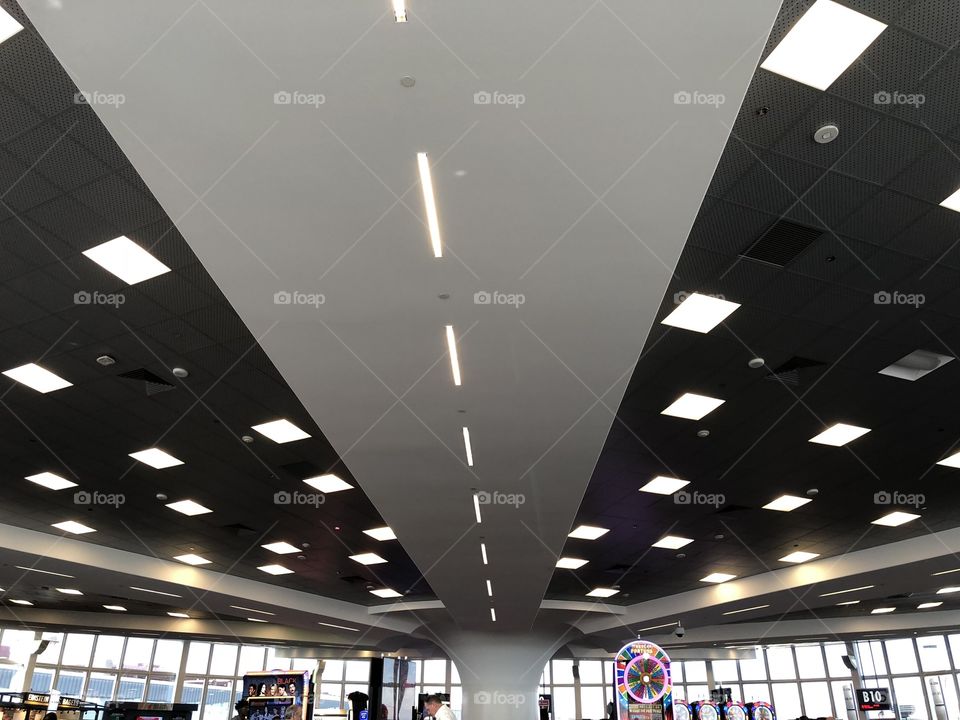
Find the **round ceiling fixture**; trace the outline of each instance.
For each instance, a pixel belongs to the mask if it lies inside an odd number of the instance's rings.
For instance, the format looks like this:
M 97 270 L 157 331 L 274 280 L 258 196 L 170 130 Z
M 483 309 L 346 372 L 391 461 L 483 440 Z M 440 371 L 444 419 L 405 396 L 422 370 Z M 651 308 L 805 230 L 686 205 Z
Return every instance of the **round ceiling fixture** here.
M 164 493 L 157 493 L 156 495 L 156 499 L 162 501 L 168 500 L 168 496 Z
M 247 444 L 250 444 L 254 442 L 254 438 L 252 436 L 248 435 L 244 435 L 240 437 L 242 441 Z
M 696 433 L 698 437 L 703 438 L 709 437 L 710 433 L 711 432 L 707 429 L 702 429 L 697 431 L 697 433 Z
M 814 136 L 815 141 L 820 144 L 826 144 L 831 142 L 837 138 L 839 134 L 839 128 L 833 124 L 827 124 L 817 130 Z
M 765 363 L 764 359 L 759 357 L 755 357 L 748 361 L 748 366 L 752 369 L 758 369 L 763 367 Z
M 105 354 L 100 356 L 95 359 L 97 363 L 103 366 L 110 366 L 116 363 L 116 359 L 109 355 Z
M 171 369 L 173 375 L 179 378 L 184 378 L 188 377 L 189 373 L 186 369 L 179 367 L 175 367 Z
M 409 88 L 414 87 L 416 83 L 416 79 L 412 76 L 407 75 L 401 78 L 400 82 L 403 87 Z
M 819 490 L 816 488 L 811 488 L 806 491 L 807 496 L 814 497 L 819 494 Z

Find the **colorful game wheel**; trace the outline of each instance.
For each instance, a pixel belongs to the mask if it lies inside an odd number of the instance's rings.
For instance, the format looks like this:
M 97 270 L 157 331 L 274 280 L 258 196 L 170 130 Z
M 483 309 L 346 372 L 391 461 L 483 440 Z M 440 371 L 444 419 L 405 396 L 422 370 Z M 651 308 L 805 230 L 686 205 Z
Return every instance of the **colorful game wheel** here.
M 684 703 L 676 702 L 673 707 L 674 720 L 690 720 L 690 714 L 689 707 Z
M 667 671 L 662 662 L 656 658 L 645 654 L 636 657 L 628 664 L 624 672 L 624 681 L 628 694 L 637 701 L 641 703 L 652 703 L 660 699 L 668 689 L 668 676 Z M 704 720 L 717 720 L 713 718 Z
M 718 720 L 719 713 L 714 705 L 705 703 L 698 707 L 698 715 L 700 720 Z

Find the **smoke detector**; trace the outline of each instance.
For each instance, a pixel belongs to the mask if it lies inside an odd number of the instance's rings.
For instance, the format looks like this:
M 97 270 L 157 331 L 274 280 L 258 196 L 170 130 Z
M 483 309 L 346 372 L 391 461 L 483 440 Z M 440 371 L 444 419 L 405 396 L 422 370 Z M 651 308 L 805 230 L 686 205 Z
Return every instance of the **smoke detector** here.
M 831 142 L 837 138 L 839 134 L 839 128 L 833 124 L 827 124 L 817 130 L 814 136 L 815 141 L 819 144 L 826 144 Z
M 105 354 L 97 357 L 96 362 L 102 366 L 110 366 L 116 364 L 116 359 L 109 355 Z

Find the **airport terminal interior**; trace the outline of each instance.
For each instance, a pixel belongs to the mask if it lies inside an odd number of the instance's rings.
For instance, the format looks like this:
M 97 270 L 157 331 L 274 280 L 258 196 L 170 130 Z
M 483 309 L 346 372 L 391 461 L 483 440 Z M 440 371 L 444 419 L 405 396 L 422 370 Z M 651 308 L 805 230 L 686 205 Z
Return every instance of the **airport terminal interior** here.
M 960 242 L 960 4 L 936 0 L 0 0 L 0 720 L 960 720 Z

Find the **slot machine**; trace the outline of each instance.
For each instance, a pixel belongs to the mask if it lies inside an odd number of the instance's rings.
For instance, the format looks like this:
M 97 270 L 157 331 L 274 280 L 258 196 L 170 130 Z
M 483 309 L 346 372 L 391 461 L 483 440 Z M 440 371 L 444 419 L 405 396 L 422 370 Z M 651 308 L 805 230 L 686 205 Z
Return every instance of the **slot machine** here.
M 720 720 L 720 711 L 716 702 L 709 700 L 704 700 L 695 702 L 690 704 L 691 715 L 693 720 Z
M 669 655 L 655 643 L 639 640 L 626 645 L 615 655 L 615 688 L 617 696 L 617 716 L 619 720 L 673 720 L 672 689 Z
M 720 706 L 720 709 L 722 720 L 749 720 L 748 718 L 746 709 L 743 703 L 735 701 L 728 701 Z
M 771 704 L 763 701 L 755 701 L 746 704 L 745 708 L 748 716 L 748 720 L 776 720 L 775 710 Z
M 691 720 L 690 708 L 688 704 L 685 700 L 677 699 L 673 701 L 673 708 L 674 720 Z

